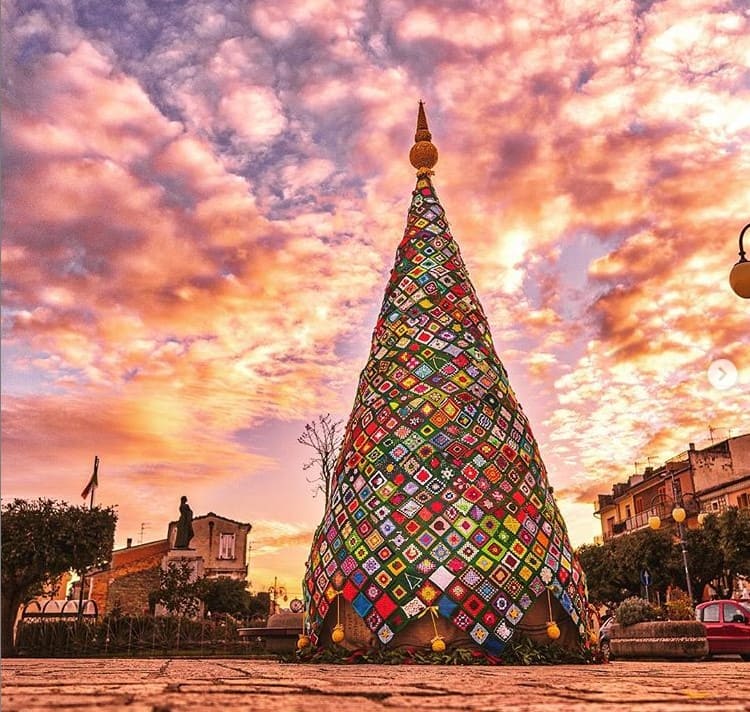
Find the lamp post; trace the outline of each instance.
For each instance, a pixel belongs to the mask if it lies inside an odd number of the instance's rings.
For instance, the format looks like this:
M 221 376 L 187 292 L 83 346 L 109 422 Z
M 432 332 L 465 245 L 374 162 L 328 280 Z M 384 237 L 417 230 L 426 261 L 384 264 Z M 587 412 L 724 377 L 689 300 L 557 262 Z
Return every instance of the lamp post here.
M 730 285 L 735 293 L 739 296 L 746 299 L 750 298 L 750 261 L 746 260 L 743 244 L 743 238 L 744 234 L 750 227 L 750 222 L 741 231 L 739 235 L 739 261 L 735 264 L 730 272 L 729 279 Z
M 274 582 L 273 586 L 269 587 L 268 591 L 271 601 L 271 614 L 277 613 L 277 605 L 276 601 L 279 596 L 283 596 L 284 600 L 287 601 L 287 589 L 283 586 L 279 586 L 277 581 L 277 577 L 274 577 Z
M 687 545 L 683 523 L 686 519 L 690 510 L 696 511 L 700 508 L 694 494 L 690 493 L 683 494 L 674 492 L 674 475 L 673 477 L 673 490 L 674 496 L 670 498 L 664 494 L 659 494 L 651 500 L 651 510 L 664 512 L 666 508 L 666 502 L 674 504 L 670 514 L 677 525 L 678 534 L 686 580 L 687 592 L 692 604 L 694 600 L 688 562 Z M 661 517 L 655 513 L 648 517 L 648 525 L 653 530 L 658 530 L 661 525 Z M 699 515 L 699 524 L 703 523 Z

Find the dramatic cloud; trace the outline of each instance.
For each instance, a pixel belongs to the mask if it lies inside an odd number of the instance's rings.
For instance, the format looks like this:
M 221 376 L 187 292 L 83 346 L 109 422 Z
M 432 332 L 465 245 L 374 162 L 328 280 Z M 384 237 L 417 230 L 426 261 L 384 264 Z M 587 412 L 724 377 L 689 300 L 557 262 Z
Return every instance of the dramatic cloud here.
M 148 524 L 148 537 L 162 537 L 183 493 L 199 514 L 210 510 L 253 524 L 250 579 L 262 591 L 277 574 L 296 596 L 307 547 L 322 510 L 301 468 L 308 453 L 295 441 L 305 422 L 326 411 L 347 418 L 415 179 L 408 162 L 418 99 L 423 98 L 440 159 L 435 182 L 513 385 L 531 421 L 575 544 L 590 540 L 599 528 L 588 502 L 652 458 L 659 462 L 707 436 L 709 426 L 737 434 L 748 430 L 747 309 L 726 284 L 740 227 L 747 221 L 747 187 L 750 183 L 750 16 L 740 3 L 668 0 L 660 2 L 440 2 L 291 0 L 272 3 L 204 0 L 108 3 L 6 0 L 3 9 L 3 497 L 47 495 L 76 500 L 97 453 L 102 461 L 99 501 L 119 504 L 118 544 Z M 717 357 L 734 361 L 740 381 L 727 391 L 711 387 L 706 370 Z

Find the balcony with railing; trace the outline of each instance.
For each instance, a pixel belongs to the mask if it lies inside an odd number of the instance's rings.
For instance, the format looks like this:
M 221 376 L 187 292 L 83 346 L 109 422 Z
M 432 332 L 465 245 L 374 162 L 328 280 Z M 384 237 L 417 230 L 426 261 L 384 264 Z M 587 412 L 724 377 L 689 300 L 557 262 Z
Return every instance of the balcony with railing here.
M 650 526 L 649 518 L 655 516 L 668 523 L 672 521 L 674 508 L 680 504 L 684 507 L 688 520 L 696 517 L 702 510 L 709 511 L 716 511 L 708 507 L 702 507 L 700 503 L 692 493 L 679 493 L 677 502 L 663 494 L 657 495 L 652 502 L 651 506 L 644 510 L 619 522 L 613 522 L 610 530 L 604 539 L 608 539 L 639 530 Z
M 649 517 L 656 514 L 662 516 L 658 507 L 652 507 L 645 511 L 636 514 L 622 521 L 613 523 L 611 530 L 605 538 L 608 539 L 648 527 L 649 523 Z

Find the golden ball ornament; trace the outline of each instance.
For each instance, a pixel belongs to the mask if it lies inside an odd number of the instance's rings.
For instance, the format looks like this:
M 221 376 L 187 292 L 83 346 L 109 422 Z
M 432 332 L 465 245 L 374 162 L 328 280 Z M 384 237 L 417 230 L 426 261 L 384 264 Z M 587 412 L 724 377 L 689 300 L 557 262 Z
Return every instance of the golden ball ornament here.
M 345 636 L 344 629 L 342 624 L 337 624 L 332 631 L 331 638 L 334 643 L 340 643 L 344 640 Z
M 305 634 L 300 634 L 297 643 L 297 649 L 302 650 L 310 646 L 311 642 L 310 637 Z
M 547 623 L 546 633 L 548 637 L 553 640 L 557 640 L 560 637 L 561 633 L 559 628 L 555 621 L 551 621 Z
M 438 152 L 436 147 L 429 141 L 419 141 L 412 146 L 409 155 L 409 160 L 414 168 L 425 168 L 432 169 L 438 160 Z
M 431 647 L 432 651 L 436 653 L 441 653 L 446 651 L 446 645 L 444 639 L 439 636 L 432 639 L 431 643 Z
M 750 299 L 750 261 L 742 260 L 735 264 L 730 273 L 729 278 L 730 286 L 735 293 L 742 298 L 746 299 Z

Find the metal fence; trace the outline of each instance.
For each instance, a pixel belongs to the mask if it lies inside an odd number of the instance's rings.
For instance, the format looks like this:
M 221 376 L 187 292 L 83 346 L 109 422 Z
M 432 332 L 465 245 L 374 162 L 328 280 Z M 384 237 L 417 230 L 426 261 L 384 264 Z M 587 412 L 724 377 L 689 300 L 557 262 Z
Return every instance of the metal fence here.
M 240 638 L 236 624 L 224 621 L 194 620 L 178 617 L 127 616 L 109 616 L 99 621 L 85 620 L 23 620 L 19 622 L 16 637 L 16 647 L 19 655 L 33 657 L 137 656 L 144 657 L 184 655 L 206 656 L 215 655 L 258 655 L 263 651 L 256 641 Z

